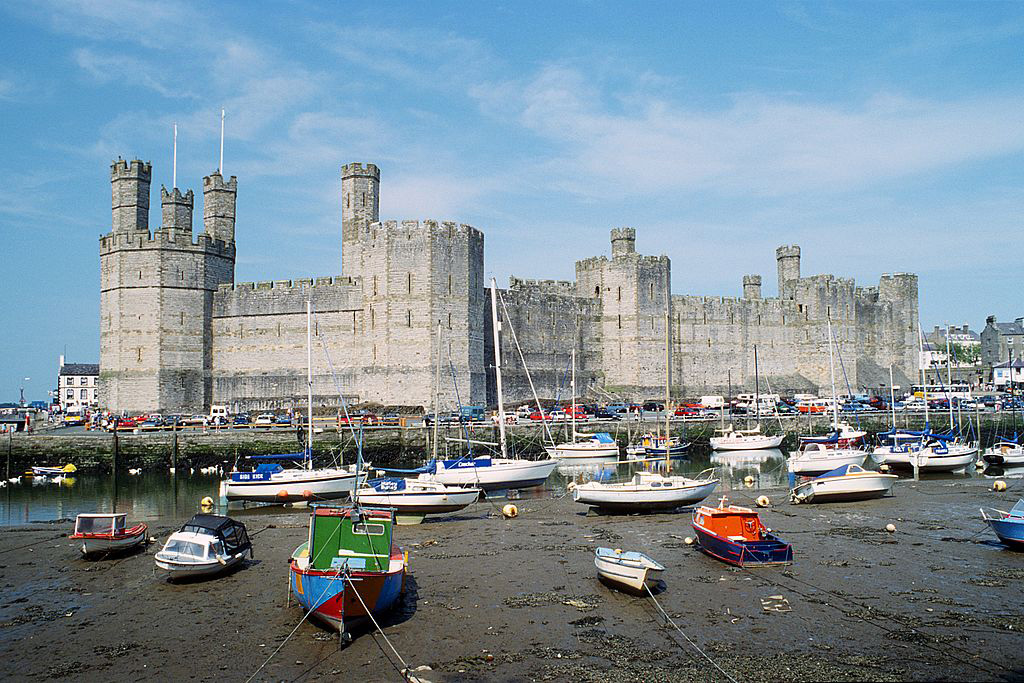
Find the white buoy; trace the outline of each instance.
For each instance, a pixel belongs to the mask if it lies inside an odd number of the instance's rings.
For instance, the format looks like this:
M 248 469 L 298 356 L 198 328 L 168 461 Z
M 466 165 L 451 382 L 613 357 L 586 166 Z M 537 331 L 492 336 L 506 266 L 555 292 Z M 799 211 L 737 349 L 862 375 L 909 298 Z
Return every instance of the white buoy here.
M 748 487 L 753 486 L 755 480 L 753 476 L 751 475 L 747 475 L 744 479 L 744 484 L 748 486 Z
M 502 513 L 505 518 L 514 518 L 518 516 L 518 508 L 513 504 L 506 504 L 502 509 Z
M 883 464 L 879 466 L 879 471 L 882 472 L 889 472 L 891 468 L 888 464 Z
M 768 507 L 770 504 L 770 500 L 767 496 L 763 495 L 756 498 L 756 504 L 760 507 Z
M 986 462 L 982 459 L 980 459 L 976 461 L 975 466 L 977 469 L 984 469 L 986 466 Z
M 885 530 L 890 533 L 894 533 L 896 530 L 895 524 L 890 523 L 886 525 Z
M 694 541 L 693 537 L 688 536 L 684 538 L 684 543 L 687 545 L 691 545 L 695 542 Z

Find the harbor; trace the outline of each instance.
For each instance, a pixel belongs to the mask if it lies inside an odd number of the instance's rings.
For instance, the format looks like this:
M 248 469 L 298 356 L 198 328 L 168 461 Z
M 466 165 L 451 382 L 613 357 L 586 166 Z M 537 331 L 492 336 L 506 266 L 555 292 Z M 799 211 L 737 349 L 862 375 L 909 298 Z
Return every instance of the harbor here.
M 102 561 L 83 560 L 69 538 L 76 508 L 45 507 L 57 487 L 31 487 L 28 499 L 14 486 L 5 491 L 7 528 L 0 532 L 0 572 L 4 585 L 0 676 L 37 680 L 73 677 L 80 680 L 140 678 L 245 680 L 258 670 L 255 680 L 396 680 L 403 668 L 425 681 L 521 680 L 646 681 L 707 680 L 1019 680 L 1024 612 L 1015 596 L 1024 580 L 1019 555 L 998 544 L 980 519 L 979 506 L 1008 509 L 1020 496 L 1023 480 L 1006 472 L 1007 491 L 993 492 L 993 478 L 968 473 L 899 480 L 891 496 L 871 501 L 818 506 L 788 504 L 784 474 L 761 477 L 756 466 L 736 467 L 718 492 L 745 506 L 764 494 L 772 503 L 759 511 L 765 523 L 795 546 L 794 564 L 785 567 L 734 570 L 685 543 L 692 534 L 689 511 L 621 516 L 593 514 L 566 496 L 566 484 L 583 471 L 553 476 L 548 485 L 511 501 L 500 497 L 396 531 L 394 542 L 408 552 L 410 568 L 402 598 L 380 622 L 388 642 L 370 628 L 341 649 L 337 634 L 301 621 L 303 611 L 290 599 L 282 570 L 293 548 L 307 538 L 308 510 L 273 506 L 230 511 L 249 528 L 256 558 L 212 582 L 173 584 L 154 572 L 152 556 L 166 536 L 198 509 L 199 496 L 216 483 L 216 476 L 179 477 L 177 484 L 145 474 L 119 498 L 118 509 L 148 524 L 158 542 L 137 553 Z M 619 593 L 598 582 L 592 565 L 595 546 L 628 547 L 657 559 L 665 568 L 653 598 L 678 628 L 669 625 L 652 598 Z M 11 513 L 11 507 L 48 511 L 26 523 Z M 85 475 L 74 486 L 92 487 L 97 498 L 111 493 Z M 519 508 L 516 518 L 504 518 L 500 508 L 510 501 Z

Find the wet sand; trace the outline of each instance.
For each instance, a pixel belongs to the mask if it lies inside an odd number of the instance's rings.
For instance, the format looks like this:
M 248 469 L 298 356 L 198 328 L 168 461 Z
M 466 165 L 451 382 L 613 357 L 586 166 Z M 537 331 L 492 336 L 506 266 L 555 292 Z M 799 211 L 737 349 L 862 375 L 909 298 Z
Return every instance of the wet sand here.
M 982 478 L 898 482 L 893 497 L 867 502 L 793 506 L 782 490 L 733 493 L 737 504 L 767 492 L 774 505 L 761 513 L 765 523 L 795 545 L 795 564 L 788 568 L 732 569 L 683 543 L 692 534 L 689 512 L 636 516 L 597 516 L 566 498 L 517 500 L 521 516 L 506 521 L 496 511 L 506 501 L 480 502 L 462 512 L 397 529 L 396 538 L 410 552 L 411 572 L 401 606 L 385 620 L 386 635 L 411 668 L 429 666 L 415 674 L 427 681 L 723 681 L 728 680 L 661 618 L 650 599 L 617 593 L 597 582 L 591 552 L 599 545 L 644 551 L 666 566 L 658 601 L 690 640 L 738 681 L 909 680 L 1024 680 L 1024 554 L 1002 549 L 980 521 L 978 506 L 1010 507 L 1020 493 L 994 493 Z M 171 584 L 154 571 L 152 556 L 159 544 L 129 557 L 86 562 L 67 538 L 69 521 L 0 530 L 0 677 L 36 680 L 247 680 L 289 635 L 303 615 L 293 600 L 287 608 L 286 562 L 291 550 L 305 539 L 307 512 L 274 509 L 240 516 L 253 534 L 256 559 L 231 574 L 199 583 Z M 364 633 L 342 650 L 336 636 L 308 622 L 302 624 L 254 680 L 402 680 L 384 653 L 388 646 L 379 635 Z M 187 515 L 150 525 L 160 543 Z

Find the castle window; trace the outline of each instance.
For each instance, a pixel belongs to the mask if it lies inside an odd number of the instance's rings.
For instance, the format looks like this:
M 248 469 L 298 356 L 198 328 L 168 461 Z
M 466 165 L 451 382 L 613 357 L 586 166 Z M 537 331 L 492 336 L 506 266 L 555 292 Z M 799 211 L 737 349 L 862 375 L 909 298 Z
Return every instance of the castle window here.
M 377 277 L 375 274 L 372 281 L 373 285 L 373 295 L 377 297 L 378 291 L 377 281 Z
M 407 309 L 407 327 L 412 327 L 412 318 L 411 309 Z
M 620 301 L 621 301 L 621 286 L 617 288 L 617 300 Z
M 179 277 L 179 281 L 184 281 L 184 273 L 183 271 L 179 269 L 178 273 Z
M 650 323 L 651 321 L 651 329 L 653 330 L 655 327 L 655 320 L 654 316 L 651 316 Z
M 372 348 L 373 360 L 375 363 L 377 359 L 377 346 L 374 344 Z
M 448 313 L 448 330 L 452 329 L 452 318 L 451 313 Z
M 595 297 L 600 295 L 600 286 L 598 285 L 596 286 L 595 287 Z
M 652 282 L 650 285 L 650 299 L 653 300 L 654 298 L 654 285 Z
M 345 199 L 345 208 L 350 208 L 350 195 L 346 194 Z
M 453 290 L 453 277 L 450 273 L 448 276 L 448 294 L 451 295 Z
M 411 294 L 412 292 L 412 287 L 413 277 L 411 272 L 407 273 L 407 293 Z
M 180 325 L 184 326 L 184 312 L 180 312 Z
M 142 362 L 142 347 L 138 347 L 137 350 L 137 362 L 140 363 Z
M 139 272 L 139 280 L 142 280 L 143 276 L 143 272 L 141 269 Z
M 375 329 L 375 310 L 371 307 L 370 311 L 371 315 L 371 329 Z
M 365 192 L 361 194 L 361 205 L 365 207 L 366 205 L 366 194 Z
M 617 316 L 617 319 L 618 329 L 622 329 L 622 318 L 621 314 Z

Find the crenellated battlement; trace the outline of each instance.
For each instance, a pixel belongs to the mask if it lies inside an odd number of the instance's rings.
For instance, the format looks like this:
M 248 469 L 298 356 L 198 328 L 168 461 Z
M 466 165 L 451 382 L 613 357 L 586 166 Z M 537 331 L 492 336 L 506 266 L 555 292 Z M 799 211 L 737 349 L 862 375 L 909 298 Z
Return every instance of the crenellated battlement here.
M 203 184 L 204 192 L 212 190 L 223 190 L 233 192 L 237 192 L 237 176 L 231 176 L 226 182 L 218 170 L 203 178 Z
M 572 281 L 525 279 L 509 276 L 509 291 L 517 290 L 518 291 L 552 295 L 559 296 L 577 296 L 576 283 Z
M 361 240 L 387 238 L 418 238 L 435 237 L 483 240 L 483 232 L 470 225 L 449 221 L 439 221 L 432 219 L 423 220 L 396 220 L 378 221 L 364 225 L 359 230 L 359 236 Z
M 359 278 L 339 276 L 226 284 L 219 286 L 214 295 L 213 318 L 245 317 L 276 315 L 299 315 L 305 313 L 307 300 L 311 303 L 314 311 L 321 313 L 345 311 L 361 313 L 363 306 L 362 284 Z
M 360 278 L 339 275 L 331 276 L 291 280 L 257 281 L 220 284 L 216 290 L 220 293 L 235 292 L 247 292 L 267 290 L 288 290 L 302 292 L 317 288 L 330 287 L 360 287 Z
M 137 179 L 147 183 L 151 183 L 152 171 L 152 164 L 137 159 L 129 161 L 125 160 L 119 158 L 111 164 L 111 180 L 132 179 Z
M 100 236 L 100 251 L 101 257 L 117 252 L 128 251 L 142 251 L 156 249 L 170 249 L 224 257 L 234 259 L 235 253 L 235 244 L 213 239 L 204 233 L 193 236 L 190 230 L 170 228 L 164 228 L 152 233 L 109 233 Z
M 342 165 L 341 170 L 342 178 L 359 177 L 365 177 L 372 178 L 376 180 L 380 180 L 380 170 L 375 164 L 369 163 L 365 164 L 360 162 L 354 162 Z

